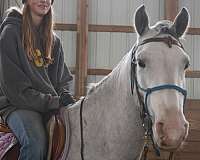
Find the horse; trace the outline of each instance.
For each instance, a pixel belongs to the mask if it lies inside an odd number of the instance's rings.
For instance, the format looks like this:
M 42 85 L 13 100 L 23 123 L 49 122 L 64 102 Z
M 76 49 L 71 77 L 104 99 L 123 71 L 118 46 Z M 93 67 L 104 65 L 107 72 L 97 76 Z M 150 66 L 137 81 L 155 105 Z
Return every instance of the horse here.
M 160 149 L 172 152 L 176 151 L 184 142 L 188 134 L 189 124 L 184 115 L 184 106 L 187 93 L 185 86 L 185 72 L 189 65 L 189 57 L 180 41 L 187 29 L 189 21 L 189 14 L 186 8 L 183 8 L 177 15 L 173 22 L 165 20 L 160 21 L 150 27 L 148 16 L 144 4 L 135 11 L 134 25 L 137 36 L 137 40 L 131 49 L 122 59 L 112 71 L 112 72 L 92 87 L 84 98 L 78 101 L 70 107 L 60 109 L 60 116 L 67 127 L 66 128 L 66 133 L 64 149 L 59 159 L 64 160 L 135 160 L 141 157 L 144 145 L 146 148 L 145 137 L 150 137 L 153 143 L 154 149 L 159 153 Z

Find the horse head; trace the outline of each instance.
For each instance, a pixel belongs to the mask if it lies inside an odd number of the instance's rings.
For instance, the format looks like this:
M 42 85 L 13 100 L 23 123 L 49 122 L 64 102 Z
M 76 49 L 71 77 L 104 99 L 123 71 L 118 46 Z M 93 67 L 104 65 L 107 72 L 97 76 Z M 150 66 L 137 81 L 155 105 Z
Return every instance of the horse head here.
M 189 124 L 184 115 L 184 104 L 186 96 L 185 83 L 185 71 L 189 65 L 189 57 L 186 53 L 180 41 L 180 39 L 186 31 L 189 21 L 189 14 L 186 8 L 183 8 L 178 14 L 173 22 L 165 20 L 166 21 L 160 21 L 153 26 L 149 26 L 149 19 L 143 5 L 137 9 L 135 16 L 135 29 L 137 33 L 137 43 L 133 50 L 132 60 L 134 64 L 135 84 L 138 89 L 138 93 L 143 101 L 147 116 L 149 116 L 152 123 L 151 127 L 153 134 L 153 140 L 155 144 L 162 149 L 169 150 L 175 150 L 180 147 L 180 146 L 187 136 L 188 132 Z

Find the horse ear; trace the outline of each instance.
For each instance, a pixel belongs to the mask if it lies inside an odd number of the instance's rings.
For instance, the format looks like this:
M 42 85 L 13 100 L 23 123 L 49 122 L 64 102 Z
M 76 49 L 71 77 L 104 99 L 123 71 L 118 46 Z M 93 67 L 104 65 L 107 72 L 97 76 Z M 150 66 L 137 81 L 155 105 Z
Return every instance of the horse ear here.
M 178 38 L 182 36 L 185 32 L 188 26 L 189 22 L 189 14 L 187 9 L 185 8 L 183 8 L 178 14 L 176 17 L 172 26 L 171 29 L 174 30 Z
M 141 36 L 146 32 L 149 30 L 149 22 L 147 14 L 145 10 L 145 6 L 144 5 L 140 6 L 136 11 L 135 16 L 135 28 L 138 34 Z

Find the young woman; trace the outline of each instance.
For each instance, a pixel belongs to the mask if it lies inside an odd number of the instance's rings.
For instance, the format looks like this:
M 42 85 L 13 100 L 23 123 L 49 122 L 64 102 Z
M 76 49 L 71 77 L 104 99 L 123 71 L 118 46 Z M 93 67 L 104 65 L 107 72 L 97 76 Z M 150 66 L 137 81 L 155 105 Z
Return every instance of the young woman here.
M 14 9 L 10 10 L 7 16 L 0 27 L 0 114 L 16 136 L 21 146 L 19 160 L 45 160 L 48 146 L 47 137 L 45 127 L 45 119 L 48 115 L 62 107 L 75 102 L 73 98 L 68 91 L 69 83 L 73 78 L 64 62 L 64 55 L 60 40 L 53 32 L 52 27 L 52 8 L 53 0 L 22 0 L 23 6 L 22 11 L 18 11 Z

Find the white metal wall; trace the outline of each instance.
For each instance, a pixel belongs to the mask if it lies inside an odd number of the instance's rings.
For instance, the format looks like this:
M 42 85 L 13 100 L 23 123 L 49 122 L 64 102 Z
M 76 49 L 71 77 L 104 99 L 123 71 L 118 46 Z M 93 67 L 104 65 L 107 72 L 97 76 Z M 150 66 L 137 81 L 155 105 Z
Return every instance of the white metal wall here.
M 138 6 L 144 3 L 149 14 L 151 24 L 154 24 L 155 22 L 164 18 L 164 0 L 97 0 L 88 0 L 89 6 L 89 23 L 92 24 L 117 25 L 132 25 L 133 17 L 134 12 Z M 88 62 L 89 68 L 94 68 L 113 69 L 114 67 L 131 47 L 134 43 L 136 37 L 135 33 L 99 33 L 89 32 L 89 57 Z M 56 22 L 65 23 L 76 23 L 77 11 L 77 0 L 59 0 L 54 2 L 54 13 Z M 66 31 L 62 32 L 57 30 L 56 32 L 62 40 L 65 53 L 65 59 L 68 66 L 73 67 L 75 66 L 76 50 L 76 32 L 72 32 Z M 200 55 L 198 52 L 200 49 L 200 35 L 191 36 L 193 35 L 186 35 L 185 39 L 183 42 L 187 51 L 191 58 L 191 69 L 200 70 Z M 190 23 L 191 27 L 200 27 L 200 17 L 199 19 L 200 12 L 199 8 L 200 4 L 200 0 L 179 0 L 180 9 L 184 6 L 188 8 L 191 15 L 191 21 Z M 189 97 L 196 98 L 200 99 L 200 80 L 196 79 L 187 79 L 187 87 L 189 91 Z M 96 82 L 100 80 L 103 76 L 89 76 L 88 82 Z M 15 0 L 10 0 L 11 5 L 15 5 Z M 16 0 L 20 3 L 21 0 Z
M 184 42 L 183 42 L 186 47 L 186 49 L 191 59 L 191 64 L 190 68 L 194 70 L 200 70 L 200 52 L 199 54 L 200 48 L 200 35 L 186 35 L 185 38 Z M 200 19 L 199 14 L 200 16 L 200 11 L 199 7 L 200 5 L 200 1 L 198 0 L 189 0 L 191 1 L 185 0 L 179 0 L 179 9 L 181 9 L 183 7 L 187 7 L 189 11 L 190 15 L 190 26 L 193 27 L 200 28 Z M 189 96 L 193 98 L 200 99 L 200 79 L 187 79 L 187 85 L 189 93 Z

